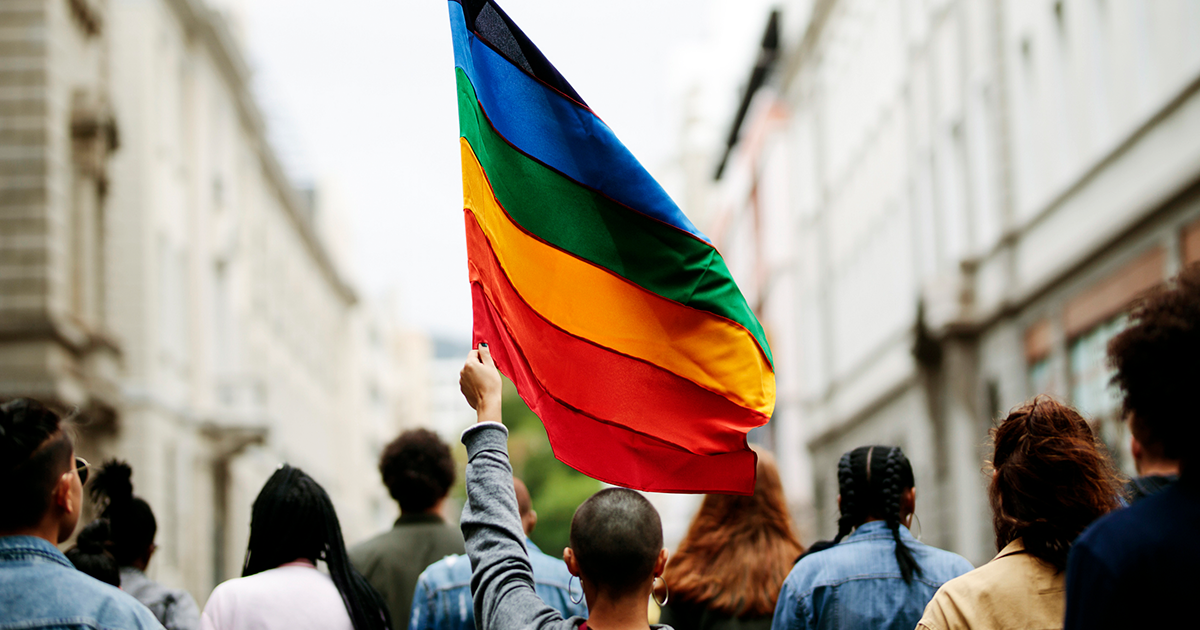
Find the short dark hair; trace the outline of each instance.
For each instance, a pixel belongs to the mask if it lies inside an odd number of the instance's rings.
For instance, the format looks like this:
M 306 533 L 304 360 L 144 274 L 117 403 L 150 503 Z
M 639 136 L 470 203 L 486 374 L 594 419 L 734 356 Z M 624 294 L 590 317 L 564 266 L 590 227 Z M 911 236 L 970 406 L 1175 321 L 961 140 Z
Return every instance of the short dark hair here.
M 1136 304 L 1130 315 L 1130 325 L 1110 341 L 1108 347 L 1109 358 L 1116 371 L 1113 381 L 1124 393 L 1124 406 L 1133 433 L 1144 446 L 1162 445 L 1162 454 L 1168 459 L 1179 460 L 1184 467 L 1200 434 L 1200 409 L 1197 405 L 1195 389 L 1200 380 L 1200 265 L 1193 265 L 1177 276 L 1171 286 L 1159 286 Z
M 415 429 L 403 432 L 383 450 L 380 460 L 379 467 L 385 486 L 404 512 L 423 512 L 446 496 L 456 479 L 456 465 L 448 445 L 433 432 L 426 429 Z
M 650 577 L 663 546 L 662 526 L 658 512 L 648 500 L 637 492 L 622 488 L 609 488 L 596 493 L 582 504 L 575 512 L 570 526 L 570 543 L 581 572 L 601 590 L 616 596 L 624 595 L 637 588 Z
M 62 416 L 36 400 L 25 398 L 19 398 L 0 405 L 0 531 L 10 531 L 36 526 L 50 506 L 51 496 L 60 476 L 72 468 L 73 443 L 68 431 L 64 430 Z
M 995 473 L 989 486 L 989 498 L 993 512 L 993 525 L 998 550 L 1020 537 L 1028 553 L 1061 571 L 1065 569 L 1070 546 L 1082 531 L 1097 518 L 1118 507 L 1122 479 L 1088 423 L 1076 410 L 1047 396 L 1040 396 L 1013 410 L 992 432 L 994 451 L 991 466 Z

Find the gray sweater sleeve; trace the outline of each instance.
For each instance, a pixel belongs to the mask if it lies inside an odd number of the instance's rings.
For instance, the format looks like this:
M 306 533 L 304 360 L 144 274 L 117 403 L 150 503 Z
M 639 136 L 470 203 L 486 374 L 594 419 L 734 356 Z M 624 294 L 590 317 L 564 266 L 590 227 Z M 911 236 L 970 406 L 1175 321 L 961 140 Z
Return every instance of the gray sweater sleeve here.
M 471 581 L 476 619 L 479 627 L 485 630 L 573 630 L 584 620 L 579 616 L 564 620 L 559 612 L 546 604 L 536 593 L 532 570 L 524 544 L 524 533 L 520 520 L 507 451 L 508 430 L 499 423 L 480 423 L 463 432 L 462 440 L 468 451 L 466 474 L 467 501 L 461 519 L 461 526 L 473 571 Z

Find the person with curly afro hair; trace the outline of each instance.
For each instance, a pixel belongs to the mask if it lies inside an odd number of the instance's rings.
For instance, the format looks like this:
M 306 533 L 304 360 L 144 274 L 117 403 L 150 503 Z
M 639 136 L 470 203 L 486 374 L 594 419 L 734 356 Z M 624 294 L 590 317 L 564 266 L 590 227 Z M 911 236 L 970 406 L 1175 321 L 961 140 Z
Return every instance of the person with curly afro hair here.
M 1200 434 L 1200 303 L 1200 265 L 1194 265 L 1165 286 L 1156 289 L 1133 308 L 1129 326 L 1108 344 L 1109 359 L 1116 371 L 1113 381 L 1122 391 L 1124 411 L 1135 440 L 1179 464 L 1179 479 L 1158 493 L 1098 520 L 1082 533 L 1072 548 L 1067 569 L 1066 628 L 1181 627 L 1195 622 L 1190 605 L 1200 583 L 1196 569 L 1200 563 L 1200 480 L 1195 455 Z
M 407 630 L 409 615 L 418 577 L 430 565 L 448 555 L 466 553 L 461 531 L 443 519 L 442 510 L 446 498 L 456 479 L 456 465 L 448 445 L 434 432 L 424 429 L 405 431 L 385 448 L 380 459 L 379 468 L 383 482 L 400 507 L 401 515 L 392 529 L 354 547 L 348 552 L 352 564 L 386 600 L 394 630 Z

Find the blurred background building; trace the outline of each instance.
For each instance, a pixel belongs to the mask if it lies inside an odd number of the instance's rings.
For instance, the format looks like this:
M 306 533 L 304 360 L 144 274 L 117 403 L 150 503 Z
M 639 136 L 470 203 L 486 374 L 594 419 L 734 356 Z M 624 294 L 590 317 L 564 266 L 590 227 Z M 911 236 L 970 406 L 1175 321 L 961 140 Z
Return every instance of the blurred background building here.
M 688 209 L 719 246 L 767 329 L 776 355 L 779 397 L 774 421 L 755 438 L 777 450 L 793 507 L 809 535 L 828 537 L 836 532 L 836 462 L 842 453 L 864 443 L 899 444 L 916 467 L 919 516 L 925 540 L 982 563 L 995 554 L 982 472 L 988 430 L 1008 409 L 1037 394 L 1048 393 L 1079 407 L 1090 417 L 1119 463 L 1129 471 L 1128 444 L 1103 352 L 1133 298 L 1200 258 L 1200 3 L 1180 0 L 791 0 L 763 19 L 764 32 L 724 145 L 697 160 L 696 149 L 683 150 Z
M 433 351 L 426 337 L 400 327 L 391 309 L 358 298 L 326 238 L 341 219 L 319 190 L 301 190 L 289 181 L 266 137 L 262 115 L 249 92 L 247 66 L 223 19 L 200 0 L 5 0 L 0 3 L 0 397 L 34 396 L 79 412 L 81 454 L 95 463 L 115 455 L 133 464 L 135 491 L 154 507 L 160 528 L 151 574 L 167 583 L 187 587 L 202 604 L 215 583 L 241 573 L 252 501 L 268 475 L 284 460 L 303 468 L 324 485 L 336 502 L 347 541 L 355 542 L 389 526 L 397 512 L 375 470 L 379 451 L 401 428 L 429 421 L 428 373 Z
M 837 457 L 861 443 L 900 444 L 917 469 L 919 528 L 925 540 L 982 562 L 993 554 L 982 470 L 988 429 L 1011 407 L 1041 392 L 1058 396 L 1086 411 L 1122 466 L 1131 466 L 1103 351 L 1132 299 L 1200 256 L 1200 2 L 1186 0 L 782 0 L 762 14 L 758 39 L 737 94 L 726 88 L 712 51 L 729 49 L 733 25 L 717 23 L 713 45 L 695 81 L 678 92 L 679 147 L 673 164 L 651 165 L 692 218 L 714 239 L 768 331 L 777 361 L 778 400 L 775 418 L 751 438 L 775 451 L 805 543 L 835 533 Z M 466 342 L 403 326 L 396 302 L 361 296 L 348 269 L 347 204 L 336 181 L 300 186 L 287 174 L 252 93 L 240 35 L 211 5 L 236 10 L 237 0 L 0 0 L 0 397 L 35 396 L 79 412 L 83 455 L 95 461 L 118 455 L 134 465 L 136 491 L 154 506 L 161 526 L 152 575 L 188 589 L 203 603 L 213 584 L 240 573 L 252 499 L 273 468 L 285 460 L 305 468 L 331 492 L 350 543 L 387 527 L 396 514 L 375 470 L 379 450 L 403 428 L 427 424 L 452 443 L 472 417 L 456 386 Z M 561 546 L 573 507 L 597 487 L 554 461 L 540 426 L 509 391 L 506 414 L 514 419 L 514 462 L 542 503 L 544 543 Z M 682 537 L 697 498 L 658 496 L 669 547 Z M 733 114 L 713 123 L 713 97 L 728 99 Z

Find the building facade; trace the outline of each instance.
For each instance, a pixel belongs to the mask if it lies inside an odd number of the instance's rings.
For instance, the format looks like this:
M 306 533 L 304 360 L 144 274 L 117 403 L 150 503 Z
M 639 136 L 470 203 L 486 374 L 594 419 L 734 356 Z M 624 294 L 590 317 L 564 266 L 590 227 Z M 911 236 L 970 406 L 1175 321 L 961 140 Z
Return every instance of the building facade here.
M 324 486 L 337 505 L 346 539 L 352 544 L 388 526 L 397 513 L 376 471 L 379 452 L 404 423 L 422 422 L 424 410 L 413 404 L 409 383 L 424 383 L 403 360 L 405 349 L 422 343 L 400 333 L 380 310 L 362 305 L 322 240 L 325 208 L 290 183 L 266 138 L 262 117 L 249 91 L 249 71 L 224 20 L 200 0 L 6 0 L 0 4 L 0 396 L 35 396 L 78 412 L 81 454 L 94 462 L 117 456 L 133 465 L 135 491 L 155 509 L 159 532 L 150 574 L 168 584 L 188 588 L 203 605 L 214 584 L 240 574 L 248 538 L 251 504 L 265 480 L 283 461 L 301 467 Z
M 0 4 L 0 393 L 25 392 L 82 409 L 99 423 L 112 422 L 119 401 L 118 368 L 121 353 L 104 300 L 104 221 L 110 206 L 110 157 L 119 144 L 119 129 L 114 119 L 108 82 L 109 38 L 105 3 L 101 0 L 54 1 L 16 0 Z
M 778 450 L 791 501 L 811 539 L 836 532 L 836 462 L 842 453 L 865 443 L 903 446 L 917 473 L 919 530 L 927 541 L 959 552 L 978 564 L 995 554 L 983 471 L 989 428 L 1012 407 L 1040 393 L 1052 394 L 1082 409 L 1122 466 L 1131 471 L 1127 440 L 1103 352 L 1133 298 L 1200 258 L 1200 4 L 1185 1 L 1085 0 L 792 0 L 770 21 L 759 58 L 765 76 L 757 85 L 753 79 L 704 203 L 691 209 L 718 244 L 768 330 L 777 360 L 779 404 L 763 440 Z

